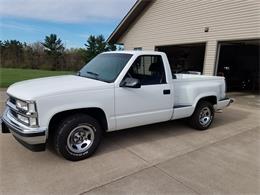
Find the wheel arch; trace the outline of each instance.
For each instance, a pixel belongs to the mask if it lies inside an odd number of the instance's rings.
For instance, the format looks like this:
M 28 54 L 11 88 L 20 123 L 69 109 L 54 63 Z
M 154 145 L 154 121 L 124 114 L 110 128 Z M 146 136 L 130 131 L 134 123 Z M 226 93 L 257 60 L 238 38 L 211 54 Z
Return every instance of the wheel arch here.
M 198 96 L 194 102 L 193 107 L 194 108 L 192 114 L 194 113 L 199 102 L 204 101 L 206 101 L 212 104 L 213 105 L 217 104 L 217 96 L 215 95 L 210 94 L 207 94 L 203 95 L 199 97 Z
M 211 103 L 213 105 L 217 104 L 217 97 L 216 93 L 211 92 L 209 93 L 203 93 L 199 95 L 195 98 L 194 99 L 193 105 L 192 105 L 195 109 L 196 107 L 198 103 L 198 102 L 202 101 L 206 101 Z
M 56 113 L 52 116 L 49 122 L 48 127 L 48 131 L 49 136 L 53 133 L 55 128 L 56 128 L 59 123 L 59 121 L 68 116 L 79 113 L 86 114 L 96 119 L 100 124 L 103 130 L 106 131 L 108 128 L 108 124 L 106 115 L 102 108 L 95 107 L 92 107 L 88 108 L 84 108 L 67 110 Z
M 217 104 L 217 96 L 213 95 L 209 96 L 208 96 L 200 98 L 197 103 L 201 101 L 206 101 L 212 104 L 213 105 Z

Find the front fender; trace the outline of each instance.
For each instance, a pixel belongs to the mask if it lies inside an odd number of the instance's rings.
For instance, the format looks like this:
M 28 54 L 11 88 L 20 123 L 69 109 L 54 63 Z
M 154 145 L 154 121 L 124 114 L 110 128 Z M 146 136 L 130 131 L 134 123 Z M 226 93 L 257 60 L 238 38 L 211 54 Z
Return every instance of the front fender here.
M 74 93 L 59 95 L 44 97 L 37 101 L 37 106 L 39 117 L 39 123 L 41 127 L 48 127 L 51 119 L 55 114 L 66 111 L 78 109 L 91 108 L 99 108 L 103 110 L 107 118 L 108 129 L 115 129 L 114 104 L 114 95 L 113 90 L 108 89 L 106 90 L 99 90 L 92 92 L 86 92 Z

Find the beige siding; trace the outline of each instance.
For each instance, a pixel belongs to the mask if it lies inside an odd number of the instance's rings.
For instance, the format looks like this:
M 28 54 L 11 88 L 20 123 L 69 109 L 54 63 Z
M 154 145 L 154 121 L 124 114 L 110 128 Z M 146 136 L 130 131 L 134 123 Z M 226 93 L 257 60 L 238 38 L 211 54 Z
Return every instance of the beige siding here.
M 206 55 L 204 65 L 204 74 L 213 74 L 214 68 L 218 41 L 250 39 L 260 38 L 260 0 L 156 0 L 149 6 L 129 28 L 124 34 L 119 42 L 124 43 L 126 49 L 132 49 L 136 47 L 142 47 L 146 50 L 154 50 L 155 46 L 164 45 L 168 45 L 203 42 L 207 42 Z M 204 29 L 205 27 L 209 27 L 209 32 L 205 34 Z

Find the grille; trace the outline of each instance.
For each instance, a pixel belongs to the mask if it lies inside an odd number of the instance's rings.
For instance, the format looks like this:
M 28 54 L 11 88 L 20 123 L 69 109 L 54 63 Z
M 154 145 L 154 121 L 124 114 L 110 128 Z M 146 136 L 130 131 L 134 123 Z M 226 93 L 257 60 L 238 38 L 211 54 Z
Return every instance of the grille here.
M 16 118 L 17 118 L 17 113 L 15 111 L 11 110 L 10 111 L 11 115 Z
M 15 98 L 14 98 L 10 96 L 9 99 L 9 100 L 12 104 L 16 105 L 16 101 Z

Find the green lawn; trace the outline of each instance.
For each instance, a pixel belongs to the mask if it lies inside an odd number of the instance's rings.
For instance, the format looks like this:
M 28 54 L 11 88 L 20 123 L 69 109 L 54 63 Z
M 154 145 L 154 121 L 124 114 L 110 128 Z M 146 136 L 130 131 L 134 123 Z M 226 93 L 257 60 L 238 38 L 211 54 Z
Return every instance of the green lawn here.
M 20 81 L 25 80 L 36 78 L 52 76 L 60 75 L 73 74 L 74 74 L 73 72 L 65 71 L 53 71 L 41 70 L 23 69 L 2 68 L 1 68 L 0 69 L 0 88 L 5 88 L 16 82 Z

